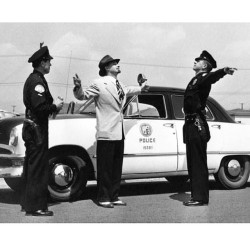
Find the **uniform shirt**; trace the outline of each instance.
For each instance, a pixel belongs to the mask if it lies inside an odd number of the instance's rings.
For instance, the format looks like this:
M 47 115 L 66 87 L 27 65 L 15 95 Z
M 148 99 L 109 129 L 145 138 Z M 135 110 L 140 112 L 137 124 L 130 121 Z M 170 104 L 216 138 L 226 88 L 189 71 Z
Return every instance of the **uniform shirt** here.
M 189 114 L 198 113 L 203 110 L 204 110 L 206 106 L 206 102 L 209 95 L 211 89 L 211 85 L 218 81 L 218 80 L 226 75 L 224 68 L 216 71 L 207 73 L 203 72 L 198 74 L 194 77 L 192 78 L 187 87 L 184 96 L 184 110 L 185 114 Z
M 56 112 L 57 108 L 55 104 L 53 104 L 53 99 L 49 90 L 47 82 L 43 75 L 43 74 L 38 71 L 34 70 L 33 73 L 30 74 L 25 83 L 23 91 L 23 101 L 26 107 L 26 116 L 29 109 L 31 112 L 32 117 L 38 124 L 42 125 L 48 123 L 48 118 L 51 113 Z

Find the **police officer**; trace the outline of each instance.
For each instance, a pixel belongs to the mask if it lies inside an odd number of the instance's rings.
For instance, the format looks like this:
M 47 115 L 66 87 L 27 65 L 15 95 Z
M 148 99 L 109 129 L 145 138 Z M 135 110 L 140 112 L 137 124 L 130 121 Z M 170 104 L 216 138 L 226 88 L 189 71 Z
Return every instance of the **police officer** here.
M 185 123 L 183 129 L 184 142 L 186 146 L 187 166 L 191 184 L 191 198 L 189 201 L 182 203 L 186 206 L 198 206 L 207 205 L 209 202 L 209 187 L 208 178 L 207 155 L 207 143 L 210 138 L 210 134 L 208 125 L 206 121 L 205 112 L 206 102 L 211 89 L 211 85 L 218 81 L 221 78 L 228 74 L 232 75 L 236 69 L 227 67 L 211 72 L 212 69 L 217 67 L 216 61 L 214 59 L 208 52 L 204 50 L 199 57 L 195 59 L 193 69 L 195 72 L 195 77 L 192 78 L 186 89 L 184 97 L 184 101 Z
M 58 98 L 54 102 L 44 75 L 50 73 L 51 61 L 53 58 L 49 53 L 48 47 L 40 45 L 40 49 L 33 54 L 27 62 L 32 63 L 33 71 L 26 80 L 23 91 L 23 101 L 26 108 L 25 113 L 25 118 L 23 126 L 23 134 L 22 134 L 26 149 L 23 176 L 23 184 L 24 182 L 21 198 L 22 211 L 26 211 L 26 216 L 52 216 L 53 212 L 48 210 L 47 202 L 49 169 L 48 150 L 48 117 L 54 113 L 59 112 L 63 105 L 63 100 Z

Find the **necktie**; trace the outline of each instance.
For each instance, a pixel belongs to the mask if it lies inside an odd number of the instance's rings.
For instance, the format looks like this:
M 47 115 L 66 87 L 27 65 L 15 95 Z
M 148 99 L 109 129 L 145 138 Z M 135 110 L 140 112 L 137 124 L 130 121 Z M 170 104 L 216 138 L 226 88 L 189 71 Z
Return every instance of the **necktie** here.
M 119 98 L 120 101 L 122 101 L 124 97 L 124 95 L 125 95 L 123 90 L 118 80 L 116 80 L 116 86 Z

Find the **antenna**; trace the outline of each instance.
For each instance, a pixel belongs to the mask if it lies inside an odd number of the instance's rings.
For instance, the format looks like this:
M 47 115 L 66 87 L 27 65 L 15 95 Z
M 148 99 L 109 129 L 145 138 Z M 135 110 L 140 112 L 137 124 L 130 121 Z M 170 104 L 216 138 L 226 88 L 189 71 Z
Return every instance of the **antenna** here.
M 69 76 L 71 63 L 72 55 L 72 51 L 71 51 L 69 64 L 68 71 L 67 83 L 66 88 L 66 90 L 65 103 L 67 99 L 68 87 Z
M 13 114 L 15 111 L 15 109 L 16 105 L 12 105 L 13 109 Z

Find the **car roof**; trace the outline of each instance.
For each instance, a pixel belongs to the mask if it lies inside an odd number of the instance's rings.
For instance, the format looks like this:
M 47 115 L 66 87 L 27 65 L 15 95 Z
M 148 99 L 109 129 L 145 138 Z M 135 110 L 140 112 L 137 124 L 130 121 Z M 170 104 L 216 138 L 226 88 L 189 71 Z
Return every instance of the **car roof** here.
M 149 92 L 169 92 L 178 93 L 182 93 L 182 94 L 186 91 L 182 88 L 167 87 L 161 86 L 150 86 L 149 88 Z

